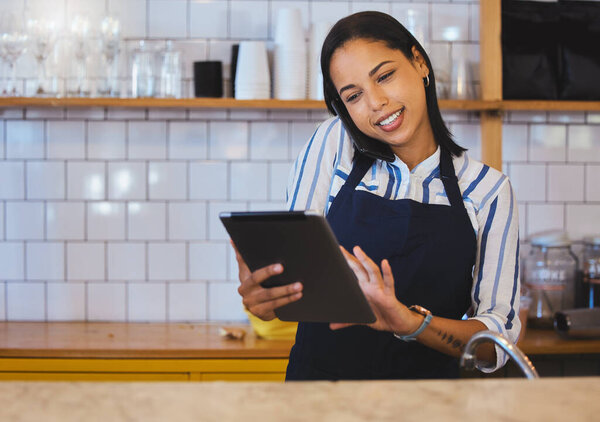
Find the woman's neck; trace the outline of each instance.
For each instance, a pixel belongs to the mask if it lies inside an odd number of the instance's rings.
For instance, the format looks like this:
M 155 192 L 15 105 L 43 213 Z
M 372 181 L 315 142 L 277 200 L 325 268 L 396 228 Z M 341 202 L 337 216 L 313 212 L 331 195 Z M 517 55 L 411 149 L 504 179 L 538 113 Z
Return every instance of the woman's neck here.
M 407 145 L 395 146 L 392 147 L 393 152 L 405 163 L 410 171 L 419 164 L 435 153 L 438 146 L 433 137 L 428 139 L 430 140 L 418 142 L 411 142 Z

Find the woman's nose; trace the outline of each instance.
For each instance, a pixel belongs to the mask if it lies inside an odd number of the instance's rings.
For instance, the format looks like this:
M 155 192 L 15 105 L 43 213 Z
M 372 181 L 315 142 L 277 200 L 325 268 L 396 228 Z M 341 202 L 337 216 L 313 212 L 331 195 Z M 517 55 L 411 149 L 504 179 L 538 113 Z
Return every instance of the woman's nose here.
M 378 90 L 373 92 L 369 95 L 369 98 L 371 107 L 374 111 L 378 111 L 382 109 L 388 103 L 388 99 L 384 92 L 382 90 Z

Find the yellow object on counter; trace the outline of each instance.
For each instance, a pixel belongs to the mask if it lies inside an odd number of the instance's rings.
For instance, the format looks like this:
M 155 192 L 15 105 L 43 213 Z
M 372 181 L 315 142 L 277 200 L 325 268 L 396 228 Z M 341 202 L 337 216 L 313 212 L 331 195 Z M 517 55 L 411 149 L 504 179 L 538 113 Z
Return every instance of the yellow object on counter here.
M 276 319 L 269 321 L 264 321 L 250 313 L 245 308 L 245 311 L 253 328 L 257 336 L 266 339 L 286 339 L 293 340 L 296 334 L 297 326 L 297 322 L 290 322 L 282 321 L 276 318 Z

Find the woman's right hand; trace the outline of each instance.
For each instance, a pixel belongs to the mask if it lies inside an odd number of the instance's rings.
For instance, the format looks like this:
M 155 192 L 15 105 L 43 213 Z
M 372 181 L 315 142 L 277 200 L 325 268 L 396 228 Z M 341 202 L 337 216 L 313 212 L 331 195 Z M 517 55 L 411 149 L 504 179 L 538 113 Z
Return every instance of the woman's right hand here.
M 268 321 L 276 318 L 274 311 L 277 308 L 298 300 L 302 297 L 302 284 L 298 282 L 283 286 L 267 288 L 262 287 L 261 283 L 273 276 L 282 273 L 284 269 L 281 264 L 276 264 L 264 267 L 252 272 L 250 270 L 233 243 L 231 242 L 236 254 L 236 258 L 238 263 L 240 285 L 237 292 L 243 297 L 242 303 L 248 311 L 262 320 Z

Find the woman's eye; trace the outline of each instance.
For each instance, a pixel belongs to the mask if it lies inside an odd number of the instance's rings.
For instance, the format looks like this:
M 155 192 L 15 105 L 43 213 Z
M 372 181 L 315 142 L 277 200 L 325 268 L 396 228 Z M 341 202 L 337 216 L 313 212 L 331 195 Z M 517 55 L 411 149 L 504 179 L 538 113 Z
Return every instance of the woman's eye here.
M 359 95 L 357 92 L 356 94 L 354 94 L 350 96 L 346 99 L 347 102 L 351 102 L 356 99 Z
M 395 71 L 391 71 L 387 73 L 378 78 L 378 82 L 381 82 L 389 78 L 394 72 Z

